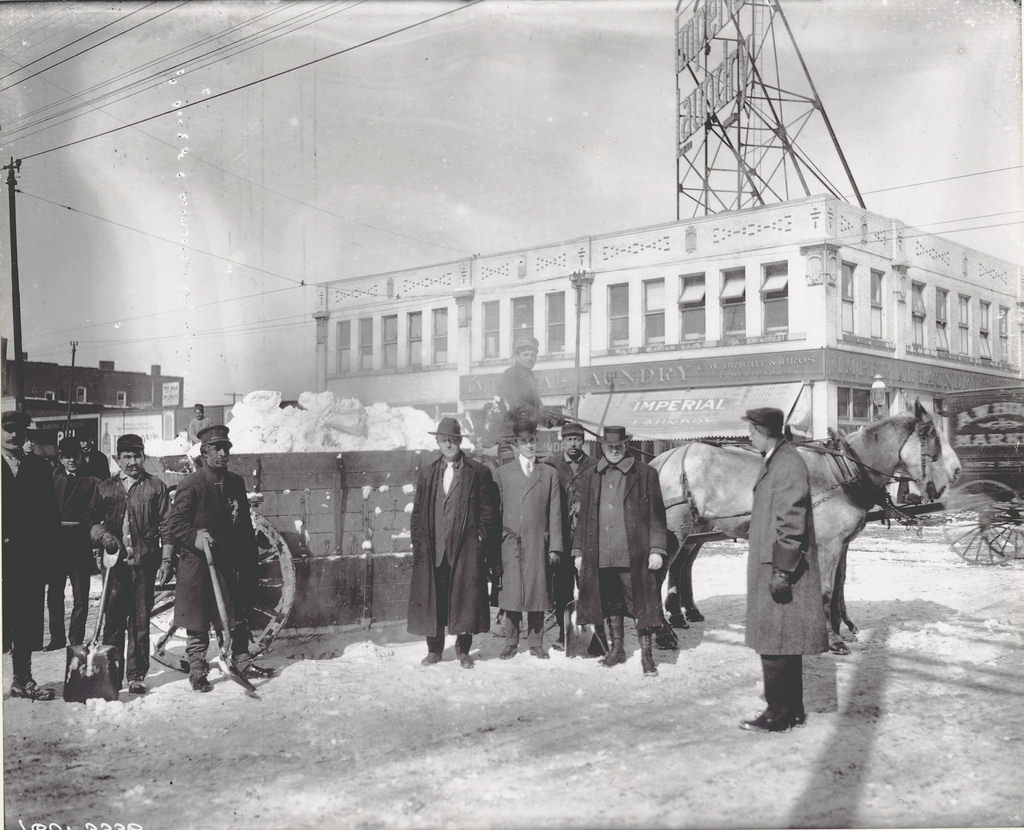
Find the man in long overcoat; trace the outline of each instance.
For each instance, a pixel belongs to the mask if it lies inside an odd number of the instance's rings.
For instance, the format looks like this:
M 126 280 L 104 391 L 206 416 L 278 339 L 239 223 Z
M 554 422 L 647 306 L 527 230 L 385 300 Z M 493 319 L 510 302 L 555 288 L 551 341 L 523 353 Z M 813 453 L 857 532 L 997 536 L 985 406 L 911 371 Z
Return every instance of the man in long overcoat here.
M 487 593 L 488 570 L 487 552 L 494 539 L 499 517 L 497 490 L 490 472 L 485 466 L 466 457 L 461 449 L 462 433 L 458 420 L 445 416 L 434 433 L 441 454 L 432 462 L 418 471 L 411 521 L 413 564 L 409 596 L 407 629 L 410 634 L 425 636 L 428 652 L 421 664 L 432 665 L 440 662 L 444 647 L 445 629 L 456 635 L 455 649 L 460 665 L 465 668 L 474 668 L 469 652 L 474 634 L 490 630 L 490 610 Z
M 42 647 L 44 594 L 44 582 L 52 563 L 59 525 L 59 519 L 50 466 L 43 458 L 23 452 L 30 418 L 22 412 L 7 409 L 2 415 L 2 482 L 0 488 L 2 503 L 2 549 L 3 649 L 11 651 L 13 674 L 10 691 L 11 697 L 35 700 L 53 700 L 55 690 L 38 686 L 32 676 L 31 662 L 32 652 Z
M 557 650 L 564 649 L 564 610 L 573 597 L 575 585 L 575 571 L 569 555 L 572 545 L 572 534 L 577 522 L 580 501 L 579 485 L 583 472 L 598 463 L 584 452 L 585 434 L 583 427 L 577 423 L 565 423 L 561 429 L 562 451 L 545 459 L 544 463 L 553 467 L 558 475 L 561 492 L 561 509 L 563 538 L 561 560 L 555 569 L 553 602 L 559 630 L 558 639 L 552 646 Z
M 501 547 L 501 586 L 498 601 L 505 618 L 505 646 L 500 659 L 509 659 L 517 654 L 523 613 L 527 615 L 528 645 L 531 655 L 543 659 L 549 658 L 542 641 L 545 614 L 553 605 L 551 582 L 553 570 L 560 561 L 563 548 L 561 494 L 556 471 L 551 467 L 536 461 L 537 425 L 533 419 L 517 420 L 508 439 L 515 449 L 516 459 L 498 468 L 495 475 L 500 497 L 502 526 Z
M 599 625 L 606 616 L 611 649 L 601 663 L 610 667 L 626 661 L 623 643 L 624 616 L 634 617 L 641 649 L 641 664 L 645 678 L 658 675 L 652 652 L 652 634 L 664 623 L 657 572 L 663 567 L 667 540 L 666 515 L 657 472 L 651 467 L 626 454 L 628 436 L 623 426 L 606 426 L 602 440 L 603 459 L 582 474 L 580 485 L 580 511 L 573 539 L 572 553 L 578 570 L 580 587 L 577 614 L 578 623 Z
M 110 552 L 123 552 L 109 574 L 110 586 L 102 639 L 105 644 L 113 645 L 127 657 L 118 664 L 119 674 L 127 673 L 129 694 L 146 694 L 145 680 L 150 664 L 150 619 L 155 599 L 155 580 L 161 561 L 160 529 L 170 507 L 170 493 L 163 481 L 149 474 L 145 469 L 144 439 L 134 434 L 124 434 L 117 439 L 115 460 L 120 468 L 119 473 L 97 484 L 97 504 L 90 533 L 90 540 Z
M 199 432 L 203 465 L 179 484 L 164 528 L 166 535 L 177 546 L 178 560 L 173 625 L 185 629 L 190 684 L 195 691 L 209 692 L 207 652 L 210 644 L 210 625 L 214 626 L 220 637 L 231 637 L 231 651 L 237 667 L 243 675 L 250 677 L 269 677 L 272 671 L 252 663 L 248 650 L 249 634 L 248 618 L 255 593 L 258 552 L 243 478 L 228 470 L 231 445 L 228 426 L 212 425 Z M 204 546 L 210 547 L 227 617 L 226 625 L 222 622 Z M 171 568 L 166 559 L 161 569 L 166 573 Z
M 784 413 L 777 408 L 760 408 L 746 411 L 752 445 L 764 455 L 764 463 L 754 487 L 749 537 L 747 596 L 746 644 L 761 655 L 767 709 L 755 719 L 741 722 L 741 728 L 753 731 L 782 731 L 805 723 L 802 677 L 802 655 L 826 652 L 828 644 L 827 623 L 821 596 L 808 471 L 798 451 L 783 436 Z

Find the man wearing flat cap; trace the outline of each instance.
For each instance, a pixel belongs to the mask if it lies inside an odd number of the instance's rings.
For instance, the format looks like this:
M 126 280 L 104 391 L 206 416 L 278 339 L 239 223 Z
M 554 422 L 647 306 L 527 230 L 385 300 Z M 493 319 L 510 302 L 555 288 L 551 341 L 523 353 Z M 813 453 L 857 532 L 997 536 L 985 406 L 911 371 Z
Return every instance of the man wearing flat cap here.
M 505 435 L 510 434 L 516 419 L 521 417 L 532 418 L 541 426 L 548 427 L 556 425 L 561 420 L 558 415 L 544 410 L 533 369 L 537 359 L 539 344 L 534 337 L 527 335 L 518 335 L 513 343 L 514 364 L 506 369 L 500 377 L 498 385 L 498 396 L 501 400 L 506 414 L 504 425 Z
M 528 647 L 531 655 L 541 659 L 549 658 L 542 641 L 545 613 L 553 608 L 552 575 L 562 555 L 561 494 L 556 472 L 549 466 L 536 461 L 537 429 L 535 420 L 523 418 L 516 421 L 512 433 L 505 439 L 515 448 L 516 460 L 499 467 L 494 475 L 499 492 L 502 527 L 501 544 L 501 587 L 498 598 L 499 607 L 504 612 L 505 630 L 505 646 L 500 657 L 508 660 L 517 654 L 523 615 L 527 617 Z
M 155 597 L 155 584 L 161 561 L 161 524 L 169 513 L 170 493 L 164 482 L 146 472 L 144 440 L 137 434 L 124 434 L 117 438 L 115 459 L 120 469 L 118 473 L 97 484 L 98 503 L 90 536 L 93 543 L 111 553 L 119 553 L 118 561 L 110 570 L 110 584 L 103 642 L 126 654 L 124 662 L 119 662 L 119 684 L 127 674 L 129 694 L 146 694 L 145 680 L 150 666 L 150 619 Z
M 657 470 L 626 454 L 629 436 L 623 426 L 605 426 L 602 441 L 603 458 L 583 473 L 579 484 L 580 502 L 579 518 L 573 537 L 572 553 L 579 573 L 579 597 L 576 616 L 580 625 L 599 625 L 606 618 L 610 649 L 601 664 L 609 667 L 625 662 L 624 640 L 624 616 L 631 616 L 635 621 L 641 652 L 641 666 L 645 678 L 658 675 L 652 652 L 654 631 L 664 625 L 658 572 L 664 567 L 667 539 L 666 515 Z
M 494 541 L 500 518 L 496 485 L 487 467 L 466 457 L 461 449 L 462 435 L 458 420 L 445 416 L 434 434 L 440 455 L 418 471 L 411 520 L 411 538 L 413 561 L 407 619 L 407 632 L 425 637 L 428 653 L 421 662 L 427 666 L 440 663 L 444 647 L 446 630 L 456 636 L 455 650 L 459 665 L 470 670 L 475 664 L 469 653 L 474 634 L 490 631 L 490 609 L 487 590 L 488 574 L 487 554 Z
M 554 608 L 558 623 L 559 635 L 553 646 L 556 650 L 564 650 L 564 609 L 573 598 L 575 583 L 575 571 L 569 555 L 572 545 L 572 535 L 577 523 L 580 502 L 579 485 L 583 472 L 598 463 L 584 452 L 585 432 L 580 424 L 571 422 L 562 425 L 560 435 L 562 451 L 547 458 L 544 462 L 555 469 L 560 484 L 563 540 L 561 560 L 555 570 L 554 583 Z
M 59 517 L 49 464 L 41 457 L 25 453 L 23 449 L 30 420 L 23 412 L 7 410 L 2 413 L 2 439 L 0 449 L 3 457 L 0 496 L 2 503 L 2 549 L 3 649 L 11 651 L 12 667 L 11 697 L 35 700 L 53 700 L 54 689 L 39 687 L 33 678 L 31 664 L 32 651 L 42 647 L 44 582 L 53 561 L 59 526 Z
M 746 644 L 761 655 L 766 709 L 758 718 L 741 722 L 740 727 L 748 731 L 779 732 L 804 724 L 806 717 L 803 700 L 802 655 L 826 652 L 828 640 L 815 543 L 808 471 L 798 451 L 783 436 L 784 413 L 775 407 L 749 409 L 746 414 L 752 446 L 765 457 L 753 490 L 748 552 Z
M 90 533 L 94 516 L 99 506 L 98 479 L 85 472 L 80 439 L 65 436 L 58 444 L 59 465 L 55 471 L 53 481 L 61 522 L 56 564 L 47 586 L 47 604 L 50 639 L 46 651 L 63 649 L 66 644 L 81 645 L 84 641 L 89 592 L 93 563 Z M 65 598 L 65 584 L 69 579 L 72 587 L 73 605 L 66 636 L 64 626 Z
M 249 651 L 249 617 L 255 595 L 258 553 L 244 480 L 228 469 L 231 445 L 228 426 L 212 425 L 198 431 L 203 465 L 179 483 L 165 528 L 168 539 L 176 544 L 179 556 L 173 625 L 186 631 L 190 686 L 197 692 L 212 691 L 207 675 L 211 625 L 224 637 L 231 637 L 231 650 L 236 667 L 247 677 L 270 677 L 273 671 L 253 663 Z M 212 552 L 214 566 L 226 607 L 230 631 L 224 631 L 213 587 L 211 571 L 203 549 L 208 546 Z

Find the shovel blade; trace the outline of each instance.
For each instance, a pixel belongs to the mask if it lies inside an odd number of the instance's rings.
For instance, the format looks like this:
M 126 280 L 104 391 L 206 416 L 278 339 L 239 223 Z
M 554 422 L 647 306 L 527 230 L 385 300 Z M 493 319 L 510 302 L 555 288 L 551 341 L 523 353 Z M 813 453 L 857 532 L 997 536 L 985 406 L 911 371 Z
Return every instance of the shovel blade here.
M 259 699 L 256 688 L 239 670 L 232 659 L 221 653 L 218 656 L 218 664 L 222 672 L 245 689 L 247 695 L 255 699 Z
M 82 645 L 67 646 L 65 678 L 63 689 L 63 699 L 67 702 L 84 702 L 93 698 L 115 701 L 119 699 L 119 684 L 121 656 L 116 647 L 109 645 Z
M 564 612 L 565 648 L 566 657 L 595 657 L 604 654 L 601 642 L 593 626 L 575 624 L 575 602 L 570 602 Z

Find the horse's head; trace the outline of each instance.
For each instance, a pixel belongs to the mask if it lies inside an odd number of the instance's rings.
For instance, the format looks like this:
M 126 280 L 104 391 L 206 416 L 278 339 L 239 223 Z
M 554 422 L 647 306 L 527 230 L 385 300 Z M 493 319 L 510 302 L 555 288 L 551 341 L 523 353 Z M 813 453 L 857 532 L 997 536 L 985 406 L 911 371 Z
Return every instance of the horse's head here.
M 924 488 L 930 498 L 936 499 L 959 478 L 961 465 L 955 452 L 944 439 L 930 415 L 920 402 L 916 399 L 913 422 L 913 434 L 908 436 L 900 451 L 901 466 L 908 475 Z

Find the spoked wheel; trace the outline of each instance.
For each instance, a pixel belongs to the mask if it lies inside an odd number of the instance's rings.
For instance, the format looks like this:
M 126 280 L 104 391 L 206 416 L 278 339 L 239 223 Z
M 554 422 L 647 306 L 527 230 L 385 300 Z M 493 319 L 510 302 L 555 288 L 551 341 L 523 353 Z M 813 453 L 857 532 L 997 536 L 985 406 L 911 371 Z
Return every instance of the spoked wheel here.
M 256 599 L 250 617 L 251 643 L 248 651 L 254 656 L 266 651 L 288 618 L 295 594 L 295 571 L 291 553 L 281 535 L 266 518 L 254 511 L 252 517 L 258 552 Z M 173 628 L 174 582 L 164 586 L 158 586 L 150 626 L 151 646 L 154 658 L 160 663 L 176 670 L 188 672 L 188 665 L 185 656 L 185 631 Z M 214 641 L 210 647 L 217 648 Z
M 1003 564 L 1011 560 L 1024 558 L 1024 500 L 1013 490 L 1000 482 L 989 480 L 975 480 L 958 487 L 944 501 L 956 524 L 946 526 L 945 536 L 950 547 L 967 562 L 982 565 Z

